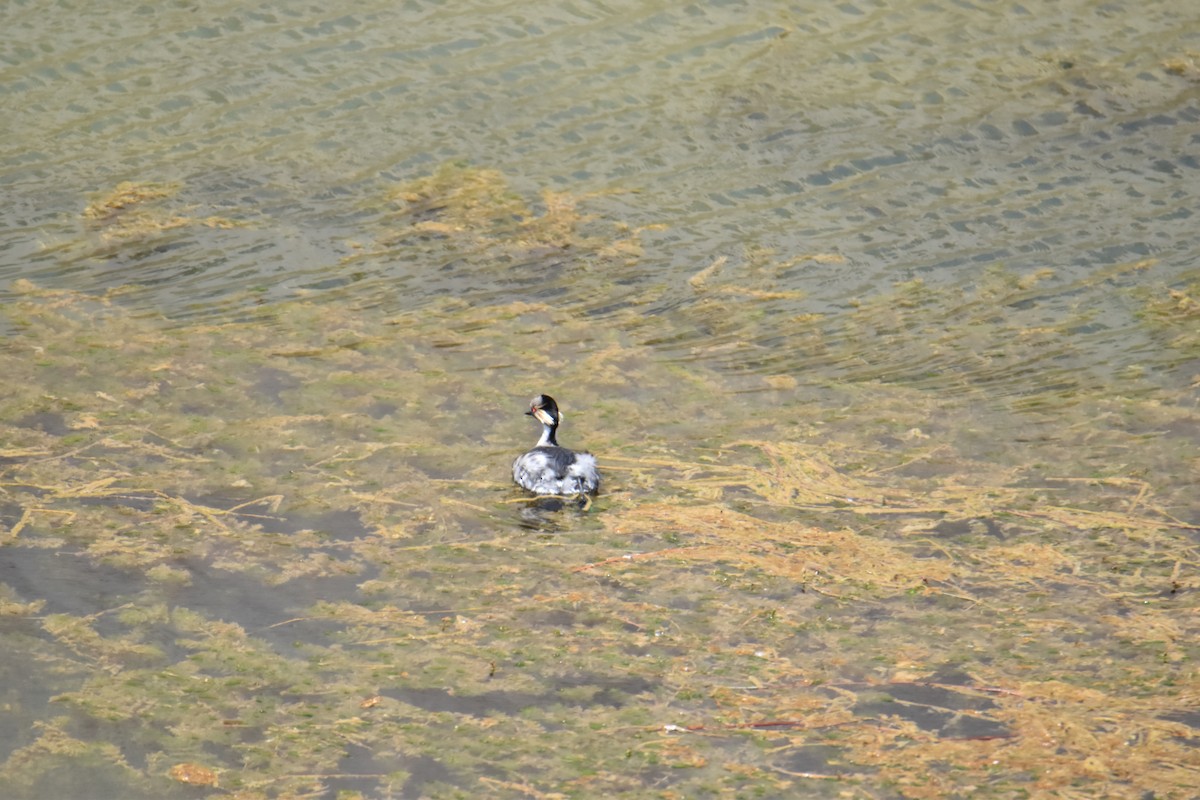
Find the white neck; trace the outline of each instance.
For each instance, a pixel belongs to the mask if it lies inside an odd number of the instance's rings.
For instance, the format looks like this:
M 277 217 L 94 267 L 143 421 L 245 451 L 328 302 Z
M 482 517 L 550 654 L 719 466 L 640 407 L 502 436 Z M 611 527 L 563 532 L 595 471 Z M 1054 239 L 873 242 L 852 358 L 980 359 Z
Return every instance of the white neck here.
M 548 425 L 543 424 L 543 429 L 541 437 L 536 446 L 557 446 L 555 435 L 555 428 Z

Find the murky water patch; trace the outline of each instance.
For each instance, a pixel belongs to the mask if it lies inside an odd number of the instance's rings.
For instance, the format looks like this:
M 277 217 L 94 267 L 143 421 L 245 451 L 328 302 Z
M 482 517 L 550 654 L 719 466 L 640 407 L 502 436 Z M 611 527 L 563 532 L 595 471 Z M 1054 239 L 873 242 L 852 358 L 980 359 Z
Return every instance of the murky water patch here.
M 1185 26 L 1165 22 L 1188 14 L 1170 2 L 1121 25 L 1083 1 L 1053 14 L 997 18 L 990 10 L 898 6 L 885 15 L 841 8 L 802 12 L 792 8 L 623 9 L 618 15 L 570 8 L 539 22 L 505 5 L 462 16 L 413 7 L 372 6 L 308 23 L 292 9 L 249 14 L 231 9 L 204 22 L 172 8 L 131 14 L 119 25 L 137 57 L 122 57 L 109 41 L 93 42 L 80 20 L 30 16 L 12 30 L 28 30 L 4 86 L 17 99 L 5 179 L 19 194 L 9 228 L 25 242 L 5 270 L 90 290 L 146 282 L 128 301 L 175 316 L 233 312 L 234 296 L 253 288 L 268 302 L 306 292 L 358 292 L 359 301 L 408 308 L 432 295 L 498 288 L 429 248 L 434 258 L 344 259 L 393 216 L 388 193 L 454 159 L 498 167 L 513 178 L 516 194 L 616 192 L 604 214 L 634 226 L 669 225 L 672 232 L 638 270 L 654 283 L 667 284 L 718 254 L 740 260 L 747 248 L 771 247 L 781 253 L 842 252 L 854 268 L 807 273 L 786 288 L 806 292 L 815 311 L 913 275 L 955 281 L 999 260 L 1020 273 L 1051 264 L 1076 276 L 1094 267 L 1195 250 L 1195 239 L 1177 217 L 1186 213 L 1187 133 L 1198 112 L 1186 100 L 1187 70 L 1165 66 Z M 77 213 L 91 198 L 127 180 L 179 184 L 176 208 L 197 219 L 221 218 L 238 227 L 171 229 L 146 248 L 76 247 Z M 569 257 L 512 261 L 514 274 L 573 262 Z M 227 55 L 220 66 L 199 55 L 215 41 Z M 69 110 L 48 133 L 43 117 L 49 107 Z M 603 286 L 589 277 L 578 287 L 596 293 Z M 507 289 L 536 291 L 520 280 Z

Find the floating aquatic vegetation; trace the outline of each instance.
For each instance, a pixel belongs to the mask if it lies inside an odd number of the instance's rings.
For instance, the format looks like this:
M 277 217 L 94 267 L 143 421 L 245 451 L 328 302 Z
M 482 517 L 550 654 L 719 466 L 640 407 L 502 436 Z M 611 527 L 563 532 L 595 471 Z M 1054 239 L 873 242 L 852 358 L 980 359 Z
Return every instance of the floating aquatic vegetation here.
M 1200 81 L 1200 53 L 1192 52 L 1187 52 L 1179 56 L 1175 56 L 1165 59 L 1161 62 L 1162 67 L 1167 73 L 1183 77 L 1195 82 Z
M 646 340 L 652 328 L 635 305 L 610 312 L 601 326 L 550 303 L 443 300 L 391 317 L 334 301 L 262 307 L 236 323 L 171 325 L 123 311 L 116 299 L 47 291 L 25 283 L 3 315 L 11 333 L 0 353 L 8 390 L 0 403 L 0 536 L 7 565 L 0 596 L 10 674 L 11 745 L 0 770 L 15 796 L 51 796 L 64 775 L 99 772 L 114 795 L 166 796 L 202 790 L 249 798 L 362 792 L 366 796 L 644 796 L 651 784 L 678 795 L 887 792 L 899 797 L 1087 791 L 1091 796 L 1186 795 L 1193 782 L 1195 720 L 1177 711 L 1192 702 L 1199 636 L 1194 428 L 1182 385 L 1131 379 L 1126 397 L 1083 377 L 1059 394 L 1017 376 L 1040 353 L 1051 366 L 1073 352 L 1060 324 L 1038 331 L 1025 310 L 1051 276 L 992 276 L 971 295 L 909 282 L 840 316 L 761 316 L 791 268 L 839 268 L 836 258 L 796 261 L 758 252 L 744 273 L 718 266 L 687 287 L 722 307 L 721 330 L 788 334 L 808 367 L 750 337 L 763 358 L 732 369 L 720 343 L 686 361 Z M 580 445 L 598 453 L 609 487 L 588 512 L 524 517 L 506 470 L 529 436 L 519 412 L 535 375 L 554 375 Z M 440 235 L 480 238 L 479 226 L 522 226 L 498 211 L 517 203 L 487 174 L 471 173 L 410 190 L 415 202 L 459 204 Z M 1142 323 L 1168 347 L 1188 348 L 1189 289 L 1148 304 Z M 550 247 L 576 213 L 565 200 L 529 239 Z M 886 352 L 864 354 L 852 332 L 887 338 Z M 694 306 L 677 311 L 680 330 L 715 312 Z M 1023 401 L 1017 386 L 1044 388 L 1040 406 Z
M 239 224 L 226 218 L 217 216 L 197 217 L 169 210 L 164 203 L 175 199 L 181 187 L 177 184 L 166 184 L 122 182 L 110 191 L 97 197 L 85 207 L 82 216 L 87 224 L 100 232 L 104 241 L 138 239 L 173 229 L 194 226 L 217 228 L 231 228 Z

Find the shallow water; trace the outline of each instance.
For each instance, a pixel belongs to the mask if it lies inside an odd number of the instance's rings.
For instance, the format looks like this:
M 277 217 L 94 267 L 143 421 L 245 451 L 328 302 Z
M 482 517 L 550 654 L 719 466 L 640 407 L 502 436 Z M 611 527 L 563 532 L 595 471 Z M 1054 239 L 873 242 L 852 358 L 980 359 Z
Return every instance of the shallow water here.
M 306 6 L 138 6 L 112 11 L 10 3 L 0 27 L 0 184 L 3 402 L 0 425 L 0 632 L 5 644 L 0 770 L 13 797 L 316 796 L 1025 796 L 1031 793 L 1188 796 L 1194 783 L 1197 614 L 1197 376 L 1200 372 L 1200 235 L 1196 231 L 1197 18 L 1188 2 L 1131 7 L 1077 0 L 1052 6 L 846 3 L 828 9 L 782 4 L 363 4 L 325 12 Z M 535 510 L 508 485 L 510 459 L 536 437 L 522 407 L 539 391 L 553 392 L 567 411 L 561 441 L 598 454 L 607 488 L 587 512 Z

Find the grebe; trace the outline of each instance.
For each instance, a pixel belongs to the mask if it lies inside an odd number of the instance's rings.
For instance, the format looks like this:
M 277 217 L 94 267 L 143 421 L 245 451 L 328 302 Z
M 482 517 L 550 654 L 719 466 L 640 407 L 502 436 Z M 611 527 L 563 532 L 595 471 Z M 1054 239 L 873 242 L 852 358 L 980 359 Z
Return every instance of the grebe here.
M 536 446 L 516 459 L 513 464 L 513 477 L 516 483 L 525 489 L 539 495 L 557 495 L 564 496 L 593 494 L 598 491 L 600 480 L 594 456 L 585 452 L 576 452 L 558 445 L 555 432 L 563 417 L 552 397 L 542 394 L 532 399 L 529 410 L 525 413 L 543 424 L 542 434 Z

